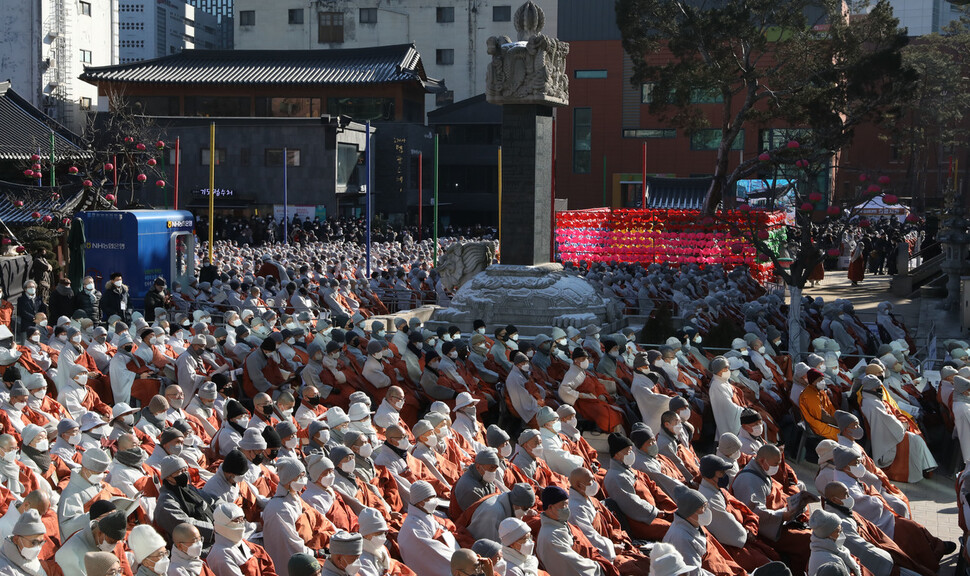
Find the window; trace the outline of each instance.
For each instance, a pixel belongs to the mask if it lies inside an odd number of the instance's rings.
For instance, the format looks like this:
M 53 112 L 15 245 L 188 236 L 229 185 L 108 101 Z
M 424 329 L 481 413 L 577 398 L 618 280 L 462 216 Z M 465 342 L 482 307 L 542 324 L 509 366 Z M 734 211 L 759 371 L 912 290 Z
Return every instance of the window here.
M 698 151 L 713 150 L 717 150 L 721 142 L 722 134 L 720 129 L 699 129 L 690 134 L 690 142 L 691 150 Z M 742 150 L 744 143 L 744 130 L 741 130 L 735 139 L 731 146 L 731 150 Z
M 376 24 L 378 21 L 378 8 L 360 8 L 358 21 L 362 24 Z
M 436 10 L 436 21 L 439 23 L 451 23 L 455 21 L 455 12 L 454 7 L 438 7 Z
M 321 98 L 295 98 L 275 97 L 273 98 L 256 98 L 256 108 L 255 112 L 257 117 L 319 117 L 321 114 Z
M 247 97 L 209 96 L 184 96 L 184 116 L 214 117 L 252 117 L 251 99 Z
M 283 149 L 265 149 L 265 166 L 283 166 Z M 287 166 L 300 166 L 300 149 L 286 149 Z
M 575 70 L 574 74 L 576 79 L 603 79 L 607 78 L 607 70 Z
M 454 65 L 454 49 L 437 49 L 436 52 L 436 64 L 441 65 Z
M 454 90 L 445 90 L 447 91 L 440 92 L 435 95 L 435 105 L 439 107 L 449 105 L 454 103 Z
M 226 156 L 226 148 L 215 148 L 216 164 L 217 166 L 225 164 Z M 200 159 L 201 165 L 206 166 L 210 165 L 210 150 L 207 146 L 206 148 L 201 149 Z
M 591 145 L 592 137 L 591 132 L 592 108 L 574 108 L 574 114 L 573 137 L 573 172 L 579 174 L 587 174 L 591 172 L 591 167 L 592 149 Z
M 87 111 L 91 110 L 92 103 L 92 99 L 89 97 L 81 97 L 79 106 L 81 111 Z
M 511 5 L 506 5 L 504 6 L 493 6 L 493 22 L 507 22 L 511 21 Z
M 676 138 L 676 129 L 624 129 L 622 133 L 623 138 L 665 139 Z
M 759 151 L 768 151 L 777 148 L 784 148 L 788 142 L 794 140 L 804 144 L 812 139 L 813 135 L 811 129 L 799 128 L 777 128 L 775 129 L 765 129 L 760 131 L 759 136 Z
M 288 23 L 291 25 L 304 25 L 304 12 L 305 12 L 303 8 L 296 9 L 288 9 Z
M 642 83 L 641 86 L 641 104 L 649 104 L 653 102 L 653 91 L 656 83 Z
M 332 97 L 327 99 L 327 114 L 332 116 L 345 115 L 352 117 L 355 121 L 378 120 L 395 120 L 395 102 L 393 98 L 357 97 Z
M 80 14 L 84 16 L 91 16 L 91 10 L 92 6 L 90 2 L 81 1 L 79 4 Z
M 243 10 L 239 12 L 240 26 L 255 26 L 256 22 L 256 14 L 255 10 Z
M 318 15 L 318 43 L 343 43 L 344 39 L 344 17 L 343 12 L 320 12 Z
M 88 64 L 92 63 L 92 52 L 89 50 L 80 49 L 80 59 L 82 63 L 88 63 Z
M 717 90 L 691 89 L 691 104 L 702 104 L 723 103 L 723 97 Z

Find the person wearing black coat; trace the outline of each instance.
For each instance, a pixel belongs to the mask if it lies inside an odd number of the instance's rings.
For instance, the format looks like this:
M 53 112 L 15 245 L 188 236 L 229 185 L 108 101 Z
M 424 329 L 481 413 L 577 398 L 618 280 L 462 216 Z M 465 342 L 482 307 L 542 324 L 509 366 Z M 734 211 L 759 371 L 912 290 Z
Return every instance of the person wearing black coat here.
M 154 282 L 153 286 L 146 294 L 144 300 L 144 316 L 146 321 L 150 323 L 155 320 L 155 307 L 167 308 L 170 298 L 166 291 L 166 282 L 164 278 L 158 277 Z
M 75 294 L 71 286 L 71 282 L 69 278 L 62 278 L 56 287 L 51 293 L 49 299 L 49 316 L 53 323 L 62 316 L 71 318 L 75 310 Z
M 87 276 L 82 279 L 82 290 L 75 296 L 75 309 L 83 311 L 87 317 L 98 323 L 101 317 L 100 308 L 100 303 L 102 295 L 96 288 L 93 277 Z
M 130 311 L 129 291 L 127 286 L 123 285 L 123 278 L 121 273 L 116 272 L 111 274 L 100 303 L 102 318 L 105 322 L 113 315 L 117 315 L 126 324 L 130 323 L 131 316 Z
M 28 280 L 24 285 L 24 289 L 17 301 L 18 327 L 18 336 L 24 334 L 27 328 L 34 325 L 34 321 L 35 315 L 39 312 L 47 313 L 48 308 L 37 292 L 37 283 L 33 280 Z

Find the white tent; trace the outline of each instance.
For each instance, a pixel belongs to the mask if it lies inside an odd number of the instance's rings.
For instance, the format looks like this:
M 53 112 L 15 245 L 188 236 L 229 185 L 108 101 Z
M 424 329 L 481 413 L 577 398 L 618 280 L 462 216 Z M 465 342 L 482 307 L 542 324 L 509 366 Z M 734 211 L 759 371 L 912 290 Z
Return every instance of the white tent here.
M 900 204 L 887 204 L 884 199 L 884 196 L 880 195 L 858 205 L 850 210 L 858 217 L 866 217 L 873 218 L 893 216 L 897 217 L 900 222 L 903 222 L 910 212 L 910 210 L 907 206 Z

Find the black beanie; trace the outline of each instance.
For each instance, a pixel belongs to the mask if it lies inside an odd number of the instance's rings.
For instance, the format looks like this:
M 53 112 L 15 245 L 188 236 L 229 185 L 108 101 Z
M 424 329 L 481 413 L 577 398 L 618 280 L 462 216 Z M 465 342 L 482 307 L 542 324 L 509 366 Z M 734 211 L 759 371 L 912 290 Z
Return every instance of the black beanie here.
M 611 433 L 608 437 L 608 444 L 611 457 L 616 455 L 619 452 L 628 447 L 632 447 L 633 443 L 630 439 L 623 435 L 616 433 Z
M 249 414 L 242 405 L 242 404 L 232 398 L 226 402 L 225 413 L 225 420 L 232 420 L 240 416 L 247 415 Z
M 237 475 L 243 475 L 249 470 L 249 462 L 239 449 L 232 449 L 226 456 L 222 464 L 222 468 L 225 474 L 226 473 Z
M 268 449 L 277 449 L 282 447 L 282 441 L 279 435 L 272 426 L 266 426 L 262 432 L 262 436 L 266 442 Z

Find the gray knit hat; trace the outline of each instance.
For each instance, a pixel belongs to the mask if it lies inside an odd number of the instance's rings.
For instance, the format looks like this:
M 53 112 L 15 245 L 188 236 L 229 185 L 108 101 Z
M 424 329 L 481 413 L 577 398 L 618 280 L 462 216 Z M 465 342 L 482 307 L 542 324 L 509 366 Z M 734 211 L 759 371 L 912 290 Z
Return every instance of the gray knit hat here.
M 362 552 L 362 536 L 358 533 L 352 533 L 340 530 L 330 537 L 329 550 L 331 555 L 340 555 L 359 556 Z
M 38 512 L 33 509 L 29 509 L 21 515 L 16 522 L 12 530 L 12 535 L 19 536 L 28 536 L 46 534 L 46 528 Z
M 812 530 L 813 536 L 820 538 L 828 538 L 835 530 L 841 526 L 841 519 L 835 514 L 821 509 L 817 509 L 812 512 L 809 522 L 809 525 Z
M 504 430 L 493 424 L 486 429 L 486 442 L 489 447 L 498 448 L 510 440 L 509 435 Z M 414 436 L 418 436 L 416 432 Z
M 833 463 L 836 469 L 840 470 L 850 465 L 862 456 L 855 449 L 839 445 L 834 448 L 833 453 Z
M 388 530 L 387 524 L 382 514 L 377 510 L 373 508 L 363 508 L 358 515 L 359 529 L 359 533 L 363 536 L 367 536 L 379 532 L 383 532 Z
M 438 496 L 432 485 L 426 481 L 421 480 L 412 484 L 409 496 L 409 503 L 415 505 L 430 498 Z
M 703 506 L 707 503 L 707 499 L 698 491 L 682 486 L 678 486 L 674 493 L 674 500 L 677 505 L 677 514 L 685 519 L 693 515 Z

